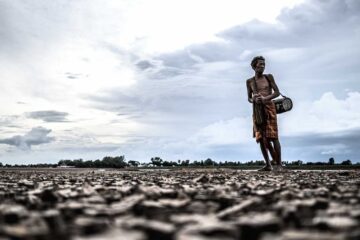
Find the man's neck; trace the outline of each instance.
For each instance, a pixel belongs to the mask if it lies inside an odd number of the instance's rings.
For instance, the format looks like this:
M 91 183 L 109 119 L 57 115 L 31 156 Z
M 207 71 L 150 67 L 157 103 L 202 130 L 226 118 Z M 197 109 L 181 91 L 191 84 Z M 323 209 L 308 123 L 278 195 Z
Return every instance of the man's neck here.
M 255 75 L 256 78 L 261 78 L 263 75 L 263 73 L 261 72 L 256 72 Z

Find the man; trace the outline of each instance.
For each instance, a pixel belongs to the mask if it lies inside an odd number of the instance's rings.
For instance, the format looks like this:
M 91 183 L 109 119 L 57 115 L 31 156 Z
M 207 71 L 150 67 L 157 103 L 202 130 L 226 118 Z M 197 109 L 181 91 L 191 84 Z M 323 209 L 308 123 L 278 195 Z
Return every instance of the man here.
M 256 138 L 256 142 L 260 144 L 261 151 L 266 163 L 266 165 L 259 171 L 272 171 L 272 164 L 281 168 L 281 147 L 278 138 L 278 131 L 276 111 L 275 105 L 271 100 L 279 96 L 280 94 L 274 78 L 271 74 L 264 74 L 265 64 L 265 59 L 261 55 L 253 58 L 251 66 L 255 72 L 255 76 L 246 81 L 248 97 L 248 101 L 253 104 L 253 136 Z M 270 162 L 268 153 L 269 151 L 273 160 Z

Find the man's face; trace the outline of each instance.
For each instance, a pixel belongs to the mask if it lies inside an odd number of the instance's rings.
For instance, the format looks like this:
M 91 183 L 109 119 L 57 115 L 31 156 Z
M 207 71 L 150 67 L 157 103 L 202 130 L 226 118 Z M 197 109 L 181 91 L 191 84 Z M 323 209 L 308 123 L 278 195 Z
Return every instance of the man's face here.
M 263 60 L 258 60 L 255 67 L 254 71 L 257 73 L 263 73 L 265 68 L 265 61 Z

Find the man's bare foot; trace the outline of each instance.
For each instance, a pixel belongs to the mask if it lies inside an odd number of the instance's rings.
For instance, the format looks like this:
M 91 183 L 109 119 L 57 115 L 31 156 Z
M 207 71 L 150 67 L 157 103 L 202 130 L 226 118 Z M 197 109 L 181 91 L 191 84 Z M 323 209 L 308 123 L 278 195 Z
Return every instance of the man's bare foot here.
M 277 161 L 273 160 L 270 161 L 270 162 L 272 166 L 277 165 L 278 165 Z
M 283 172 L 287 171 L 286 167 L 285 169 L 283 165 L 275 165 L 274 167 L 274 171 L 279 172 Z
M 262 168 L 257 170 L 260 171 L 272 171 L 272 169 L 271 165 L 267 165 Z

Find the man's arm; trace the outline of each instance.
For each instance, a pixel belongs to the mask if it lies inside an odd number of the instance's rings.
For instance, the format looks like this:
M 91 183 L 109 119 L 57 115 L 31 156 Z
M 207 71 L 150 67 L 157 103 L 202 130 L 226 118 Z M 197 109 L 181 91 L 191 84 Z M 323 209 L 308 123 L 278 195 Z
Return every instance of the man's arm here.
M 251 83 L 249 78 L 246 82 L 247 87 L 248 101 L 249 103 L 253 103 L 253 95 L 252 97 L 253 92 L 251 87 Z
M 272 74 L 268 74 L 267 76 L 268 76 L 269 83 L 271 88 L 273 89 L 273 93 L 265 97 L 264 98 L 265 101 L 268 101 L 279 96 L 280 94 L 279 90 L 275 82 L 274 78 Z

